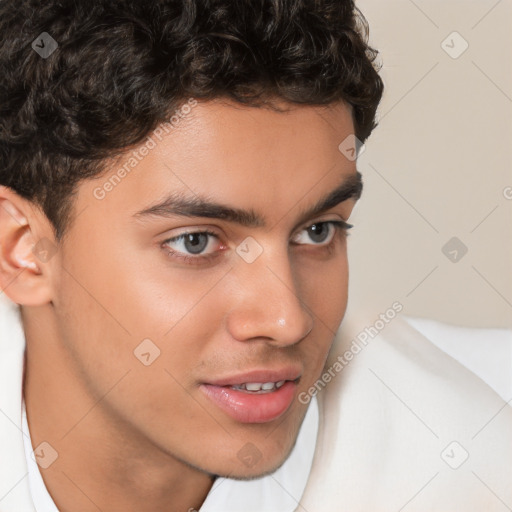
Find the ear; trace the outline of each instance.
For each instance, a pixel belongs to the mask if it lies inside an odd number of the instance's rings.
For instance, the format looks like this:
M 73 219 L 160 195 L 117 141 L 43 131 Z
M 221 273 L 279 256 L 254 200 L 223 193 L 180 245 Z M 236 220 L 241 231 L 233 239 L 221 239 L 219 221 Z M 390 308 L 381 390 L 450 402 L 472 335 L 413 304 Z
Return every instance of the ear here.
M 57 249 L 52 228 L 44 213 L 31 202 L 23 198 L 7 187 L 0 186 L 0 289 L 15 303 L 28 306 L 45 304 L 51 301 L 50 270 L 50 262 Z

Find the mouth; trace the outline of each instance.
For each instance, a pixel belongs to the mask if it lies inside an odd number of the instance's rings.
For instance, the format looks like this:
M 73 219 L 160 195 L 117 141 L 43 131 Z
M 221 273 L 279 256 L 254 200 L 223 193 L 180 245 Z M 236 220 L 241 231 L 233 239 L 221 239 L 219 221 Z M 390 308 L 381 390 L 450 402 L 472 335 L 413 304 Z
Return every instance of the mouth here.
M 248 383 L 237 385 L 230 386 L 232 389 L 253 394 L 261 394 L 270 393 L 275 391 L 283 386 L 287 382 L 286 380 L 282 380 L 277 382 L 257 383 Z
M 237 422 L 244 423 L 266 423 L 277 419 L 289 409 L 296 394 L 297 387 L 300 380 L 300 371 L 291 368 L 273 372 L 263 371 L 256 371 L 208 383 L 201 384 L 200 388 L 207 398 L 217 407 Z

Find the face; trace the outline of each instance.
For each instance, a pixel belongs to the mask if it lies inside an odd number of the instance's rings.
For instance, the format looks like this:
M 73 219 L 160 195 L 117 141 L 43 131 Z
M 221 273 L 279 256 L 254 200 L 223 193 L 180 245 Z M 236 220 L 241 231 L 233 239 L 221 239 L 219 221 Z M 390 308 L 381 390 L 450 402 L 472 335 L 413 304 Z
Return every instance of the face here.
M 74 201 L 75 219 L 54 257 L 50 260 L 53 308 L 59 333 L 59 350 L 65 352 L 76 379 L 89 396 L 99 400 L 102 413 L 129 439 L 143 439 L 168 456 L 209 473 L 242 478 L 265 474 L 281 465 L 292 448 L 308 406 L 297 398 L 319 378 L 335 333 L 343 317 L 347 300 L 347 263 L 345 226 L 358 195 L 356 164 L 343 156 L 337 146 L 354 131 L 350 111 L 344 104 L 328 107 L 295 107 L 284 113 L 218 102 L 198 102 L 169 133 L 159 131 L 130 164 L 131 151 L 124 155 L 101 177 L 81 183 Z M 310 212 L 339 187 L 343 189 L 325 211 Z M 244 463 L 247 452 L 256 463 Z

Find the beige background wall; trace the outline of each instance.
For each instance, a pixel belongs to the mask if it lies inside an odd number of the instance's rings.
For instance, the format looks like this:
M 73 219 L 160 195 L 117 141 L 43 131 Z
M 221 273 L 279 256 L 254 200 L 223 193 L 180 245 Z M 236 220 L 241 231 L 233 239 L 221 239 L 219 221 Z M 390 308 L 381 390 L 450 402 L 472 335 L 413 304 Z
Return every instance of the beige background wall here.
M 404 305 L 404 314 L 431 318 L 458 325 L 489 327 L 512 326 L 512 0 L 449 1 L 391 0 L 360 0 L 357 4 L 370 24 L 370 43 L 381 51 L 382 73 L 386 88 L 379 114 L 380 123 L 357 161 L 364 178 L 365 192 L 351 219 L 355 226 L 350 237 L 351 305 L 365 304 L 377 313 L 383 312 L 397 299 Z M 441 249 L 453 236 L 460 240 L 445 249 L 452 262 Z M 467 253 L 461 258 L 461 243 L 467 247 Z

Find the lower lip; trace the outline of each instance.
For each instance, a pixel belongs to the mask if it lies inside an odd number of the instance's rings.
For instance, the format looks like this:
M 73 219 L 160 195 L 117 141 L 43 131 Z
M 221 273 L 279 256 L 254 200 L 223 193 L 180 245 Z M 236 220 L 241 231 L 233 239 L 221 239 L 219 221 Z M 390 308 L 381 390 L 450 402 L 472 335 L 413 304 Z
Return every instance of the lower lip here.
M 262 423 L 269 422 L 278 418 L 289 408 L 294 398 L 297 385 L 295 382 L 287 381 L 278 390 L 268 393 L 256 394 L 235 390 L 229 387 L 224 387 L 206 384 L 201 385 L 201 389 L 209 399 L 217 405 L 222 410 L 234 419 L 242 423 Z

